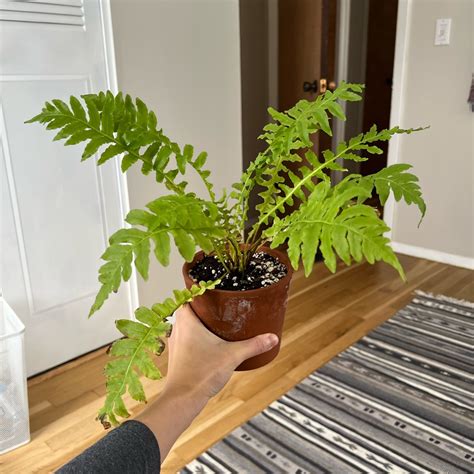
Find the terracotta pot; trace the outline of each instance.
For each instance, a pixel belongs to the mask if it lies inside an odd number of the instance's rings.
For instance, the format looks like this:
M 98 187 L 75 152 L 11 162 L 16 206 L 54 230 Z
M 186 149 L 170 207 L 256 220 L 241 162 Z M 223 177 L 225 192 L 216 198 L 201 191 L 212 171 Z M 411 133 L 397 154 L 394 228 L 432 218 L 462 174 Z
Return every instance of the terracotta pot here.
M 191 303 L 191 307 L 206 327 L 215 334 L 224 339 L 230 341 L 244 340 L 265 333 L 275 333 L 281 341 L 282 330 L 288 297 L 288 291 L 293 271 L 288 256 L 280 251 L 261 246 L 260 250 L 275 257 L 287 267 L 287 274 L 281 280 L 269 286 L 253 290 L 239 291 L 222 290 L 218 289 L 210 290 L 198 297 Z M 261 367 L 273 360 L 278 355 L 280 348 L 280 341 L 277 346 L 265 353 L 244 361 L 236 370 L 249 370 Z M 183 274 L 186 286 L 189 290 L 194 282 L 189 275 L 190 269 L 206 255 L 201 251 L 196 254 L 192 262 L 183 264 Z

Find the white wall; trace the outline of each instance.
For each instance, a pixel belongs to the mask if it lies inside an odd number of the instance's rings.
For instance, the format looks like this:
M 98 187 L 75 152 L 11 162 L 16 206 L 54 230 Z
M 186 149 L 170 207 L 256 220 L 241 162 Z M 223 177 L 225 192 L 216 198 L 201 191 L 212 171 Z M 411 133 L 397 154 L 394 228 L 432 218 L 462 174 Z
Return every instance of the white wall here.
M 430 129 L 413 135 L 400 137 L 391 143 L 389 153 L 389 163 L 404 162 L 413 164 L 415 173 L 419 176 L 427 205 L 427 213 L 421 227 L 417 229 L 419 215 L 415 207 L 392 203 L 386 210 L 386 220 L 393 230 L 394 249 L 401 252 L 474 269 L 473 191 L 473 134 L 474 114 L 466 102 L 474 69 L 473 44 L 473 0 L 400 0 L 394 78 L 394 89 L 392 107 L 392 125 L 399 124 L 403 127 L 413 127 L 430 125 Z M 451 43 L 447 46 L 434 46 L 435 23 L 437 18 L 452 18 Z
M 194 145 L 196 151 L 206 150 L 209 154 L 208 163 L 218 191 L 239 179 L 242 168 L 239 22 L 238 0 L 113 0 L 111 4 L 119 90 L 141 97 L 157 114 L 159 123 L 170 137 L 182 145 L 189 143 Z M 149 281 L 145 283 L 139 279 L 139 298 L 141 304 L 150 305 L 170 295 L 170 290 L 183 287 L 181 272 L 182 258 L 175 252 L 169 267 L 164 269 L 157 264 L 151 264 Z M 128 179 L 131 208 L 143 207 L 146 203 L 164 193 L 152 176 L 143 177 L 137 168 L 128 173 Z M 198 184 L 199 179 L 191 178 L 190 189 L 204 191 Z

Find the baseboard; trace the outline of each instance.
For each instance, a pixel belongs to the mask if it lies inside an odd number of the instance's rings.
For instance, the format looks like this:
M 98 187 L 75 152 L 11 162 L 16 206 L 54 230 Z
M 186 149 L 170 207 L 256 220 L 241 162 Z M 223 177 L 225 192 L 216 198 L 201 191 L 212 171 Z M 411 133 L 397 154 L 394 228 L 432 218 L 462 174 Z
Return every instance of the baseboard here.
M 405 244 L 396 242 L 392 242 L 392 247 L 395 252 L 407 255 L 439 262 L 468 269 L 474 270 L 474 258 L 471 258 L 434 250 Z

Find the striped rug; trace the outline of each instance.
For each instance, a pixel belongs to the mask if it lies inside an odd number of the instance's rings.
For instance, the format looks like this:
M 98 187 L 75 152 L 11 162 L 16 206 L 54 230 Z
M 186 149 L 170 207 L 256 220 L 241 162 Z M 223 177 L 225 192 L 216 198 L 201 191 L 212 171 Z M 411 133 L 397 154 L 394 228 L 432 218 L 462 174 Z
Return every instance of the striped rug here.
M 474 456 L 473 369 L 474 303 L 418 292 L 411 303 L 382 325 L 315 372 L 262 412 L 234 431 L 184 468 L 183 473 L 272 473 L 324 473 L 347 474 L 355 472 L 374 473 L 474 473 Z

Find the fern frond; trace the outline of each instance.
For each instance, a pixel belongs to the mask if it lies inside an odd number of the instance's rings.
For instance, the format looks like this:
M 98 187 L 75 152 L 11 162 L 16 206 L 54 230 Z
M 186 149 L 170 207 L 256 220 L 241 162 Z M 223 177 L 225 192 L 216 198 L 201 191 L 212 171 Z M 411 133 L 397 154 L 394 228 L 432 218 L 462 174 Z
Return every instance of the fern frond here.
M 297 211 L 282 219 L 276 219 L 273 225 L 264 232 L 264 236 L 271 240 L 271 247 L 274 248 L 286 241 L 288 242 L 288 254 L 294 269 L 298 268 L 300 259 L 302 259 L 306 277 L 313 270 L 316 253 L 320 249 L 326 265 L 332 273 L 336 270 L 336 256 L 340 257 L 347 266 L 353 261 L 359 262 L 364 258 L 370 263 L 382 260 L 394 267 L 403 279 L 405 278 L 403 270 L 397 258 L 389 244 L 390 240 L 383 234 L 389 230 L 373 208 L 364 204 L 353 204 L 354 201 L 367 199 L 370 195 L 370 190 L 358 182 L 357 177 L 350 178 L 332 188 L 328 179 L 318 183 L 307 200 Z
M 158 261 L 164 266 L 168 265 L 172 238 L 182 257 L 187 261 L 192 261 L 197 246 L 209 254 L 214 248 L 214 240 L 225 236 L 225 230 L 218 225 L 219 219 L 219 211 L 216 204 L 199 199 L 191 194 L 177 196 L 173 195 L 163 196 L 147 204 L 148 210 L 131 210 L 125 220 L 131 225 L 136 227 L 121 229 L 114 233 L 109 239 L 110 245 L 101 257 L 106 262 L 99 268 L 99 280 L 101 287 L 91 308 L 89 316 L 99 310 L 112 291 L 117 292 L 122 281 L 128 281 L 132 273 L 132 261 L 141 277 L 147 280 L 151 245 L 154 244 L 154 253 Z
M 342 158 L 355 161 L 362 161 L 366 159 L 362 154 L 379 154 L 382 150 L 373 143 L 380 141 L 386 141 L 396 134 L 409 134 L 423 129 L 401 129 L 398 127 L 377 131 L 375 124 L 367 133 L 363 133 L 353 138 L 347 143 L 343 141 L 337 147 L 336 153 L 326 150 L 323 154 L 322 160 L 311 151 L 305 155 L 311 167 L 303 166 L 298 169 L 297 173 L 289 173 L 293 186 L 280 185 L 282 192 L 278 193 L 273 201 L 267 201 L 266 205 L 262 206 L 260 209 L 259 219 L 252 229 L 251 235 L 256 233 L 258 229 L 262 224 L 266 224 L 277 215 L 278 212 L 284 212 L 286 206 L 293 205 L 293 198 L 298 198 L 304 203 L 306 199 L 305 189 L 310 193 L 314 192 L 314 178 L 318 178 L 324 180 L 326 176 L 323 170 L 332 169 L 341 169 L 336 161 Z
M 175 182 L 179 174 L 184 175 L 188 164 L 194 166 L 202 162 L 202 154 L 195 159 L 192 145 L 185 145 L 182 150 L 177 143 L 171 141 L 157 126 L 156 115 L 137 97 L 134 102 L 128 94 L 124 98 L 121 92 L 115 95 L 109 91 L 96 94 L 81 95 L 82 101 L 72 95 L 69 104 L 57 99 L 45 103 L 41 113 L 25 123 L 39 122 L 51 130 L 59 129 L 53 140 L 66 140 L 65 145 L 86 143 L 82 156 L 83 162 L 98 153 L 99 157 L 97 164 L 101 165 L 121 154 L 121 168 L 124 173 L 137 162 L 141 164 L 141 170 L 144 174 L 155 173 L 156 180 L 165 184 L 168 189 L 178 194 L 185 194 L 187 181 Z M 202 170 L 202 164 L 197 170 L 201 177 L 210 172 Z M 204 180 L 209 191 L 210 184 L 208 180 Z M 168 167 L 172 157 L 174 166 Z
M 242 221 L 246 220 L 248 209 L 248 199 L 251 191 L 256 184 L 264 187 L 264 191 L 260 195 L 263 201 L 257 208 L 262 213 L 274 203 L 273 198 L 279 191 L 279 184 L 284 182 L 284 176 L 290 172 L 285 163 L 302 160 L 295 151 L 312 147 L 311 135 L 321 130 L 329 135 L 333 135 L 328 120 L 333 117 L 346 120 L 343 110 L 337 101 L 359 101 L 364 86 L 360 84 L 350 84 L 342 82 L 334 92 L 328 90 L 313 101 L 301 100 L 294 106 L 285 112 L 281 112 L 269 107 L 268 112 L 275 121 L 265 126 L 259 138 L 267 142 L 268 147 L 264 152 L 260 153 L 243 174 L 240 183 L 241 190 L 238 196 L 237 212 L 243 212 Z
M 128 320 L 116 320 L 116 327 L 126 338 L 115 341 L 108 354 L 114 358 L 107 363 L 105 368 L 106 384 L 106 398 L 103 406 L 98 413 L 98 418 L 106 428 L 119 424 L 118 417 L 127 418 L 129 414 L 124 402 L 123 398 L 127 391 L 132 398 L 140 402 L 147 402 L 140 378 L 140 374 L 152 380 L 161 379 L 161 374 L 153 361 L 153 355 L 160 355 L 164 348 L 163 338 L 168 335 L 172 325 L 165 320 L 184 304 L 191 301 L 197 296 L 202 295 L 205 291 L 215 288 L 221 281 L 200 282 L 189 289 L 174 291 L 174 299 L 168 298 L 162 303 L 155 304 L 151 309 L 144 307 L 139 307 L 135 312 L 136 321 Z
M 421 189 L 418 183 L 418 177 L 411 173 L 406 172 L 413 167 L 408 164 L 397 164 L 391 165 L 374 174 L 361 178 L 361 183 L 368 186 L 371 192 L 374 186 L 380 199 L 381 205 L 385 205 L 391 191 L 394 197 L 397 202 L 402 199 L 408 204 L 416 204 L 421 214 L 420 223 L 426 212 L 426 205 L 423 199 Z

